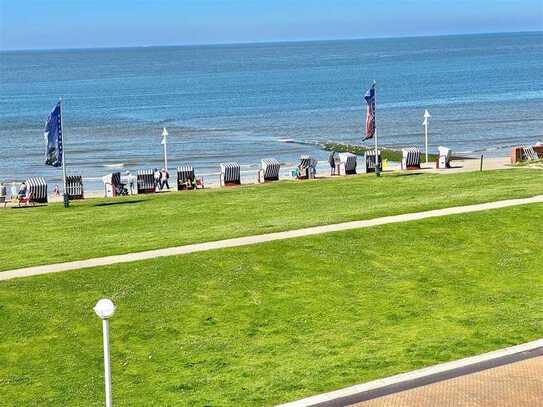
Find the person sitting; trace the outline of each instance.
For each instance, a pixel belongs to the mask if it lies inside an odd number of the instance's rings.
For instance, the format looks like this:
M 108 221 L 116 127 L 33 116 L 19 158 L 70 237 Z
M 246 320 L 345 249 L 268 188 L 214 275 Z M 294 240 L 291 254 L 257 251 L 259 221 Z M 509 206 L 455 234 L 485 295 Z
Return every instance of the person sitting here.
M 17 199 L 20 200 L 26 197 L 28 192 L 28 188 L 26 184 L 26 182 L 22 182 L 19 189 L 17 196 Z

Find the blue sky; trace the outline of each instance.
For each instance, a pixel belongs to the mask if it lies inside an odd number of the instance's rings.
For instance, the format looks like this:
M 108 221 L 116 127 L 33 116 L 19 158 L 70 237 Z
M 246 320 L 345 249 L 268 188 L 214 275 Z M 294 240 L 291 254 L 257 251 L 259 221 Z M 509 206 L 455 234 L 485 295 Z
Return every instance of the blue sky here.
M 380 37 L 464 33 L 543 30 L 543 0 L 329 0 L 55 0 L 0 0 L 0 49 L 20 49 L 162 45 L 300 40 Z

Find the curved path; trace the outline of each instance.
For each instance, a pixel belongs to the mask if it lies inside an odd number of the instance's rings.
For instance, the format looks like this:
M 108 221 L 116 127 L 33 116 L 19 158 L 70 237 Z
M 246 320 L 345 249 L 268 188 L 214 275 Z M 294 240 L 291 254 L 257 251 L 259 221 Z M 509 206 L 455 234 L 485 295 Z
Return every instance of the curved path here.
M 294 230 L 209 242 L 119 255 L 62 263 L 24 268 L 0 272 L 0 281 L 9 279 L 33 276 L 108 265 L 152 259 L 162 257 L 180 255 L 210 250 L 243 246 L 273 241 L 316 235 L 326 233 L 357 229 L 402 222 L 412 221 L 436 217 L 482 211 L 543 202 L 543 194 L 529 198 L 505 200 L 479 204 L 447 208 L 378 218 L 312 227 Z

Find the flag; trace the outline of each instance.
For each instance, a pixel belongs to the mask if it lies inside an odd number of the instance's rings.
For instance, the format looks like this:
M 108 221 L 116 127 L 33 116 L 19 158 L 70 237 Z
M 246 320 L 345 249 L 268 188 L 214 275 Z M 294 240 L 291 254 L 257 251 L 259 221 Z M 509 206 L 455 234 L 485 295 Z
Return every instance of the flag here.
M 46 165 L 50 165 L 54 167 L 61 167 L 63 164 L 63 142 L 62 135 L 61 112 L 61 102 L 59 101 L 48 117 L 45 127 L 44 135 L 46 147 L 45 162 Z
M 366 135 L 363 141 L 370 139 L 374 137 L 376 125 L 375 122 L 375 82 L 371 87 L 366 93 L 364 97 L 367 103 L 366 121 L 365 125 Z

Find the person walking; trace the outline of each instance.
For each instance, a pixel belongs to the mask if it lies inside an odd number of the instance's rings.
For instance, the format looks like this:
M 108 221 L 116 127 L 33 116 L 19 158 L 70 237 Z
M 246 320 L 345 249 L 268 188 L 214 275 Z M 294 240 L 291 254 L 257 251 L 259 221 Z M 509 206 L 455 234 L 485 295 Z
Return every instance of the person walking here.
M 168 190 L 170 189 L 168 182 L 169 176 L 169 174 L 167 170 L 163 168 L 161 172 L 161 191 L 165 185 Z
M 156 167 L 154 170 L 154 178 L 155 190 L 160 190 L 162 189 L 161 184 L 161 173 Z

